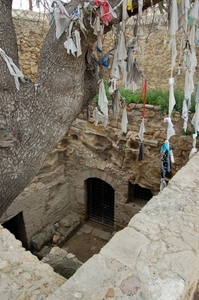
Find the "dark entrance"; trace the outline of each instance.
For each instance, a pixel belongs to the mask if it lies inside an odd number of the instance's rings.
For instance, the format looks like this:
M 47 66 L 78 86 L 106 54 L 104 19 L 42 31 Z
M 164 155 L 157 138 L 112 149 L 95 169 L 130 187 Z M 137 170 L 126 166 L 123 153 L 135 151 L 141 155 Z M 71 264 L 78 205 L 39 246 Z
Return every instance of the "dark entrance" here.
M 107 225 L 114 226 L 114 189 L 108 184 L 104 181 L 100 179 L 96 178 L 91 178 L 87 180 L 88 210 L 88 215 L 89 219 L 102 223 Z
M 11 219 L 2 224 L 3 227 L 7 229 L 13 234 L 14 234 L 15 238 L 21 241 L 23 246 L 23 247 L 27 248 L 27 239 L 26 235 L 24 222 L 23 218 L 23 214 L 21 211 L 20 213 Z

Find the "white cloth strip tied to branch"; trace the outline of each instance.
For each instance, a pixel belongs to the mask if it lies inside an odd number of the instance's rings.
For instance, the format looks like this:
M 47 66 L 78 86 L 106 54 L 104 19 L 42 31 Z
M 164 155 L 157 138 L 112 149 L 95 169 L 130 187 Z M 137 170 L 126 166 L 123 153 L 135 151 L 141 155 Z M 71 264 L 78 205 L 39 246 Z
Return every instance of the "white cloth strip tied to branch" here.
M 59 39 L 59 38 L 63 33 L 69 25 L 71 21 L 70 17 L 67 11 L 62 3 L 58 0 L 54 0 L 52 4 L 52 6 L 57 5 L 54 9 L 54 16 L 56 28 L 56 38 Z
M 124 133 L 128 132 L 127 131 L 128 118 L 127 117 L 126 105 L 125 104 L 123 111 L 122 119 L 121 126 L 121 127 Z
M 143 4 L 143 0 L 138 0 L 138 13 L 140 17 L 142 14 Z
M 192 137 L 193 137 L 193 147 L 190 153 L 189 158 L 190 159 L 197 151 L 196 145 L 196 141 L 197 135 L 199 131 L 199 83 L 198 85 L 196 95 L 196 97 L 195 102 L 196 100 L 195 108 L 195 112 L 193 117 L 191 121 L 192 125 L 194 126 L 194 130 L 195 132 Z
M 192 135 L 193 139 L 193 142 L 191 151 L 189 155 L 189 160 L 191 158 L 197 153 L 196 142 L 197 133 Z
M 146 132 L 145 127 L 145 121 L 143 117 L 142 120 L 139 131 L 138 135 L 141 142 L 145 141 L 144 140 L 144 133 Z
M 172 58 L 171 66 L 171 70 L 172 69 L 175 67 L 177 54 L 176 41 L 176 40 L 175 36 L 172 36 L 171 39 L 170 43 L 171 43 Z
M 173 69 L 175 65 L 176 55 L 177 57 L 176 42 L 175 35 L 178 29 L 178 12 L 177 1 L 175 0 L 176 1 L 172 1 L 171 6 L 171 12 L 170 29 L 170 44 L 172 47 L 172 64 L 171 69 Z
M 175 35 L 178 30 L 178 12 L 177 1 L 172 1 L 171 4 L 171 13 L 170 28 L 170 35 L 173 36 Z
M 191 17 L 196 20 L 198 20 L 199 14 L 199 5 L 198 0 L 195 0 L 194 5 L 190 12 L 190 17 Z
M 81 45 L 81 41 L 80 34 L 78 30 L 75 30 L 74 35 L 75 35 L 75 39 L 77 50 L 77 57 L 78 57 L 82 54 Z
M 182 113 L 182 117 L 184 120 L 183 128 L 186 133 L 187 128 L 188 116 L 188 110 L 189 112 L 188 105 L 188 101 L 190 101 L 185 98 L 183 101 Z
M 64 47 L 67 49 L 67 53 L 69 54 L 72 53 L 75 57 L 75 52 L 77 52 L 77 48 L 72 38 L 71 37 L 71 30 L 72 32 L 73 22 L 75 21 L 71 21 L 69 28 L 69 31 L 67 39 L 64 43 Z
M 19 78 L 24 82 L 25 82 L 24 77 L 24 76 L 17 66 L 15 65 L 13 61 L 10 57 L 6 55 L 5 51 L 3 51 L 0 47 L 0 54 L 6 63 L 8 68 L 11 75 L 14 76 L 14 79 L 17 90 L 19 90 L 20 85 L 19 82 Z
M 99 93 L 98 104 L 100 108 L 100 109 L 104 115 L 108 118 L 108 101 L 105 90 L 104 83 L 103 79 L 102 78 L 99 82 Z
M 174 107 L 176 102 L 175 100 L 174 91 L 174 86 L 173 88 L 174 84 L 174 78 L 172 77 L 170 78 L 169 79 L 169 83 L 170 87 L 169 92 L 169 118 L 171 115 L 171 111 L 172 113 L 173 107 Z
M 167 133 L 167 139 L 169 142 L 170 137 L 174 135 L 175 135 L 175 131 L 173 127 L 173 124 L 170 117 L 166 118 L 164 118 L 164 122 L 168 122 Z
M 104 127 L 106 128 L 108 120 L 107 116 L 104 115 L 98 111 L 97 107 L 96 106 L 93 112 L 93 117 L 95 121 L 95 126 L 97 126 L 99 121 L 101 121 Z

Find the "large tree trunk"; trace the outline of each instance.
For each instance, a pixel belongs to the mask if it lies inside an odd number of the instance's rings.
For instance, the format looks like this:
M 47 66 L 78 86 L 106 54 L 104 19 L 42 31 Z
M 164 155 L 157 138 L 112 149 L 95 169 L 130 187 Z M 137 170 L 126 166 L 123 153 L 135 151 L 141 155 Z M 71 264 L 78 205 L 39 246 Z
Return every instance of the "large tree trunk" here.
M 86 40 L 81 34 L 82 44 L 82 55 L 78 58 L 68 55 L 63 46 L 66 36 L 63 34 L 59 40 L 55 39 L 55 27 L 52 26 L 44 42 L 40 59 L 36 84 L 30 83 L 21 83 L 19 92 L 16 88 L 13 77 L 11 76 L 4 60 L 0 57 L 0 100 L 1 104 L 0 117 L 0 169 L 1 173 L 0 180 L 0 215 L 4 212 L 19 193 L 24 189 L 39 170 L 45 159 L 48 154 L 64 136 L 72 122 L 86 106 L 96 93 L 97 77 L 86 68 L 85 63 L 85 53 L 96 38 L 90 29 Z M 11 10 L 12 0 L 0 0 L 0 47 L 18 65 L 17 46 L 15 33 L 11 15 Z M 69 13 L 79 4 L 80 0 L 74 0 L 66 6 Z M 118 9 L 118 19 L 113 22 L 121 21 L 121 5 Z M 120 0 L 112 0 L 110 5 L 115 6 Z M 134 14 L 136 11 L 136 2 L 134 8 Z M 152 3 L 149 1 L 148 6 Z

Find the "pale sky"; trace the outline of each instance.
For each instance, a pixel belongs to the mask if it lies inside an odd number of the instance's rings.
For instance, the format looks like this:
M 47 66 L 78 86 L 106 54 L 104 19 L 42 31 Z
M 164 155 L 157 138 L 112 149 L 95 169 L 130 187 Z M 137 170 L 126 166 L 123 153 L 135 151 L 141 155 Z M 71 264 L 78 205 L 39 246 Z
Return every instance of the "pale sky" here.
M 13 6 L 11 6 L 15 9 L 29 9 L 29 0 L 13 0 Z M 33 4 L 33 10 L 38 11 L 38 9 L 36 7 L 36 0 L 32 0 Z M 63 0 L 61 1 L 66 3 L 70 1 L 71 0 Z M 48 3 L 50 4 L 53 2 L 50 0 L 48 0 Z M 42 0 L 41 1 L 41 3 L 46 1 Z M 42 9 L 42 4 L 41 6 L 41 11 Z

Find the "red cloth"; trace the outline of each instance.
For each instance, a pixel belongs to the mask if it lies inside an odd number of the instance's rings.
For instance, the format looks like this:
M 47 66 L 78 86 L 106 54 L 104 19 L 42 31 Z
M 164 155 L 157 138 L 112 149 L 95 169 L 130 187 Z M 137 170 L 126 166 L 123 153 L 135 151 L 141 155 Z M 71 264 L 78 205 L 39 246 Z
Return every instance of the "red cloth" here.
M 94 0 L 94 5 L 102 7 L 101 8 L 101 15 L 102 13 L 101 19 L 104 24 L 108 21 L 109 22 L 111 22 L 113 18 L 113 17 L 110 11 L 110 5 L 108 1 L 106 0 Z

